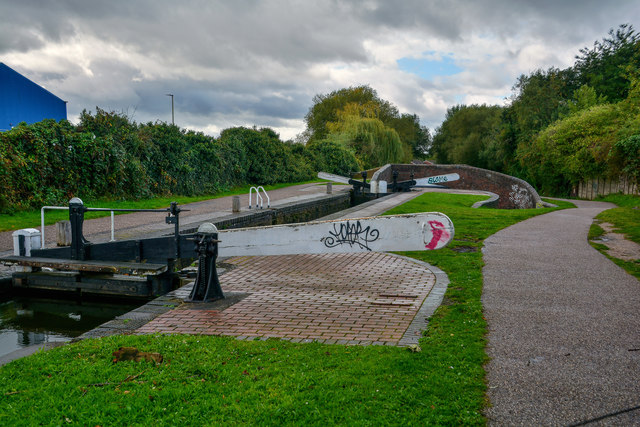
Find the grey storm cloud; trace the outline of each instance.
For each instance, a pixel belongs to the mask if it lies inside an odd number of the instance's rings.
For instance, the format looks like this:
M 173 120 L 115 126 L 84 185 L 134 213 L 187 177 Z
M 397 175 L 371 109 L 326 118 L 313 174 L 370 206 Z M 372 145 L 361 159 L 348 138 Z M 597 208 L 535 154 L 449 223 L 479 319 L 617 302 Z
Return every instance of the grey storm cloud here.
M 53 0 L 45 2 L 0 2 L 0 60 L 68 101 L 70 120 L 84 109 L 101 108 L 135 113 L 136 121 L 170 120 L 168 92 L 174 94 L 177 125 L 213 132 L 235 125 L 271 126 L 288 138 L 303 130 L 303 119 L 315 95 L 354 85 L 369 84 L 385 99 L 397 105 L 401 112 L 415 113 L 430 127 L 438 126 L 449 106 L 462 102 L 502 103 L 518 75 L 539 68 L 569 66 L 580 49 L 605 36 L 608 30 L 624 23 L 634 24 L 640 16 L 636 0 L 616 0 L 614 7 L 595 0 L 566 1 L 462 0 L 340 0 L 314 1 L 292 0 L 181 1 L 155 0 Z M 402 58 L 424 59 L 425 55 L 447 55 L 462 72 L 427 80 L 400 68 L 396 62 Z

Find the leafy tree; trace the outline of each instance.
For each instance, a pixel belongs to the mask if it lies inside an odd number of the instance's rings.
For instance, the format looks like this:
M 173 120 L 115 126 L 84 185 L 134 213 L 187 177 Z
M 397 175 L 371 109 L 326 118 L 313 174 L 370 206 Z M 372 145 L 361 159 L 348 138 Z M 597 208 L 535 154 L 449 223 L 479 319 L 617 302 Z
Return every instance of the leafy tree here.
M 321 171 L 345 176 L 349 176 L 355 171 L 359 170 L 360 166 L 354 153 L 344 146 L 335 141 L 327 140 L 317 142 L 307 145 L 307 154 L 310 158 L 313 165 L 316 171 Z
M 424 159 L 428 154 L 431 147 L 431 135 L 429 129 L 425 126 L 421 126 L 418 116 L 404 113 L 399 117 L 391 119 L 388 126 L 396 130 L 402 142 L 411 150 L 406 157 L 420 159 Z
M 594 88 L 599 95 L 605 97 L 610 102 L 617 102 L 626 98 L 629 91 L 629 70 L 640 70 L 640 34 L 636 33 L 632 25 L 625 24 L 619 26 L 617 30 L 610 29 L 608 37 L 595 42 L 593 48 L 584 48 L 580 50 L 580 55 L 576 56 L 576 62 L 573 68 L 581 85 L 588 85 Z
M 237 127 L 224 130 L 220 136 L 221 144 L 239 147 L 241 145 L 246 156 L 245 167 L 245 177 L 248 183 L 260 185 L 311 179 L 314 174 L 311 166 L 306 163 L 304 154 L 300 152 L 295 152 L 296 144 L 284 144 L 279 137 L 271 128 L 253 129 L 242 127 Z
M 626 100 L 617 103 L 596 105 L 579 111 L 555 123 L 542 131 L 532 144 L 519 146 L 518 158 L 521 163 L 529 165 L 530 180 L 532 184 L 546 193 L 567 195 L 573 186 L 586 179 L 603 176 L 615 177 L 621 172 L 636 176 L 639 143 L 635 136 L 640 135 L 640 96 L 635 96 L 640 90 L 636 84 L 632 84 L 633 89 Z
M 310 109 L 305 118 L 308 127 L 302 137 L 309 144 L 326 139 L 331 133 L 335 133 L 329 139 L 336 140 L 336 134 L 341 132 L 340 128 L 345 121 L 345 117 L 357 117 L 361 119 L 378 119 L 384 127 L 395 130 L 401 142 L 403 153 L 401 157 L 405 162 L 415 158 L 425 158 L 431 143 L 431 137 L 428 129 L 420 124 L 418 116 L 414 114 L 400 114 L 395 106 L 379 97 L 376 91 L 368 86 L 358 86 L 338 90 L 325 95 L 315 95 L 314 104 Z M 357 150 L 356 155 L 360 155 Z M 368 159 L 365 163 L 372 160 Z
M 449 109 L 444 122 L 436 131 L 433 140 L 435 158 L 438 163 L 449 163 L 466 164 L 478 167 L 487 168 L 491 166 L 490 144 L 496 137 L 499 127 L 502 108 L 498 106 L 476 105 L 467 106 L 459 105 Z
M 513 111 L 515 130 L 518 144 L 529 142 L 538 132 L 559 118 L 559 110 L 574 91 L 573 74 L 570 70 L 560 70 L 556 68 L 551 68 L 546 71 L 538 70 L 527 76 L 521 74 L 515 86 L 510 107 Z
M 626 174 L 636 185 L 640 185 L 640 134 L 637 134 L 617 142 L 614 146 L 614 150 L 611 154 L 611 156 L 618 164 L 622 173 Z
M 575 75 L 571 69 L 563 70 L 551 68 L 547 70 L 537 70 L 529 75 L 521 75 L 513 87 L 513 93 L 510 99 L 511 103 L 503 110 L 500 129 L 495 140 L 490 143 L 485 157 L 492 160 L 488 163 L 493 169 L 528 179 L 528 164 L 522 164 L 516 160 L 516 152 L 521 146 L 530 144 L 539 132 L 559 118 L 562 111 L 567 111 L 567 101 L 576 88 Z
M 586 109 L 596 105 L 604 104 L 606 101 L 606 97 L 597 94 L 594 88 L 587 85 L 583 85 L 573 93 L 573 99 L 567 101 L 566 110 L 560 112 L 560 117 L 563 118 L 567 116 Z
M 79 125 L 75 127 L 67 121 L 46 120 L 29 125 L 23 123 L 6 132 L 0 133 L 0 212 L 4 213 L 51 204 L 65 203 L 74 196 L 90 199 L 105 197 L 114 198 L 136 198 L 173 194 L 189 195 L 213 193 L 242 183 L 264 184 L 301 181 L 313 178 L 317 169 L 344 174 L 359 168 L 352 150 L 326 140 L 308 148 L 301 144 L 284 143 L 272 129 L 231 128 L 224 131 L 218 140 L 199 132 L 185 130 L 163 122 L 135 124 L 125 114 L 110 112 L 97 108 L 95 114 L 83 110 Z
M 313 105 L 305 117 L 307 126 L 308 142 L 318 141 L 326 138 L 330 131 L 327 126 L 329 123 L 338 121 L 338 112 L 343 111 L 348 104 L 352 104 L 350 108 L 354 108 L 360 111 L 362 117 L 376 117 L 385 123 L 395 117 L 399 116 L 397 108 L 387 101 L 383 100 L 379 98 L 376 91 L 367 85 L 345 88 L 334 91 L 326 95 L 316 95 L 313 99 Z
M 404 160 L 407 153 L 397 132 L 392 128 L 385 126 L 382 121 L 374 117 L 362 117 L 349 106 L 354 104 L 348 104 L 346 110 L 338 112 L 338 121 L 327 125 L 331 132 L 327 139 L 336 142 L 353 151 L 364 169 L 366 169 L 390 163 L 396 163 Z

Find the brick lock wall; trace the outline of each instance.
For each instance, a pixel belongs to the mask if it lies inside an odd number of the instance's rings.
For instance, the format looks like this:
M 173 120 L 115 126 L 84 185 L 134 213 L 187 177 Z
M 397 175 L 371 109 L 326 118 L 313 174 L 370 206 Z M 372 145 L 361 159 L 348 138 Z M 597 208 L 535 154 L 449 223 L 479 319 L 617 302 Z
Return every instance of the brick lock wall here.
M 412 172 L 415 178 L 422 178 L 437 175 L 456 173 L 460 176 L 459 180 L 441 184 L 445 187 L 455 189 L 475 190 L 488 191 L 496 194 L 500 197 L 490 206 L 503 209 L 534 208 L 542 203 L 541 199 L 535 189 L 527 182 L 515 177 L 492 171 L 466 165 L 436 165 L 414 164 L 390 164 L 380 169 L 372 179 L 377 180 L 384 180 L 389 183 L 393 182 L 392 172 L 399 171 L 398 181 L 410 180 Z
M 253 211 L 236 214 L 212 222 L 219 230 L 250 227 L 303 222 L 314 220 L 351 207 L 351 198 L 350 193 L 339 193 L 341 194 L 329 195 L 316 200 L 301 202 L 294 202 L 280 206 L 267 209 L 257 209 Z M 180 233 L 193 233 L 197 231 L 197 227 L 193 229 L 183 230 Z

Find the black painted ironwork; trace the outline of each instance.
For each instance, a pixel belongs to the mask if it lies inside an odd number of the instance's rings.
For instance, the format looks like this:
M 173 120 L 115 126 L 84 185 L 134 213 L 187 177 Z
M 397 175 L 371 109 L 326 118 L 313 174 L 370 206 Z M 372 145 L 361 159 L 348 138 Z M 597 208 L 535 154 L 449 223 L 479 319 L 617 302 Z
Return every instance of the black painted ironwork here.
M 70 259 L 77 260 L 83 260 L 87 259 L 88 246 L 90 245 L 90 242 L 84 238 L 83 233 L 84 214 L 87 210 L 81 199 L 77 198 L 70 199 L 69 208 L 69 217 L 71 225 L 71 232 L 72 234 Z
M 412 187 L 418 183 L 414 179 L 414 175 L 415 174 L 411 173 L 410 180 L 404 181 L 398 181 L 399 172 L 395 169 L 392 173 L 393 183 L 392 181 L 391 188 L 392 192 L 405 192 L 410 191 Z
M 192 302 L 208 302 L 223 299 L 224 295 L 219 282 L 216 267 L 216 261 L 218 254 L 218 236 L 217 229 L 211 224 L 203 224 L 193 240 L 195 241 L 195 249 L 198 254 L 198 272 L 191 292 L 187 301 Z
M 366 183 L 367 174 L 366 170 L 361 172 L 362 180 L 363 181 L 358 181 L 353 179 L 349 179 L 349 184 L 353 186 L 354 193 L 358 194 L 359 193 L 364 194 L 365 190 L 366 189 L 370 189 L 370 183 Z
M 167 292 L 175 287 L 179 280 L 176 268 L 188 265 L 200 256 L 194 247 L 193 242 L 195 234 L 179 235 L 179 213 L 185 210 L 179 208 L 177 202 L 172 202 L 169 208 L 163 209 L 125 209 L 87 208 L 79 198 L 73 198 L 69 204 L 69 217 L 71 225 L 71 246 L 45 249 L 35 249 L 31 251 L 31 257 L 38 258 L 51 259 L 63 265 L 65 260 L 82 261 L 86 264 L 111 262 L 115 264 L 124 263 L 163 264 L 167 266 L 160 272 L 148 275 L 148 290 L 141 289 L 134 291 L 140 296 L 156 296 Z M 88 211 L 158 212 L 168 214 L 164 222 L 175 225 L 173 235 L 167 236 L 110 242 L 106 243 L 91 243 L 83 235 L 84 214 Z M 87 283 L 97 280 L 94 273 L 87 271 L 82 271 L 78 279 L 78 288 L 82 287 L 79 282 L 87 281 Z M 125 278 L 114 277 L 108 278 L 100 278 L 102 288 L 116 286 L 112 284 L 119 281 L 125 284 Z M 217 276 L 213 281 L 217 283 Z M 212 273 L 216 270 L 209 269 Z

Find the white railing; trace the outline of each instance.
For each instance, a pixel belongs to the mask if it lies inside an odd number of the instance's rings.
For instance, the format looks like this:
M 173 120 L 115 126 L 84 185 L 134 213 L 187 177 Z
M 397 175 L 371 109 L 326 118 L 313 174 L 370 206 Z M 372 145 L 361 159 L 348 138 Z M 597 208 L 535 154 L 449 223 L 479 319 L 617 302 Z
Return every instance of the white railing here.
M 54 210 L 69 210 L 69 207 L 51 206 L 43 206 L 41 209 L 41 249 L 45 249 L 45 221 L 44 217 L 45 213 L 45 209 Z M 93 208 L 90 210 L 108 211 L 110 212 L 111 232 L 111 237 L 110 241 L 115 241 L 114 224 L 114 211 L 108 208 Z
M 264 208 L 263 207 L 263 199 L 261 195 L 260 194 L 260 189 L 263 192 L 267 200 L 267 207 L 270 208 L 270 199 L 266 191 L 263 187 L 264 186 L 260 186 L 256 187 L 252 187 L 250 188 L 249 199 L 249 209 L 251 209 L 252 205 L 252 194 L 255 189 L 256 199 L 256 206 L 254 207 L 258 208 L 259 205 L 260 209 Z

